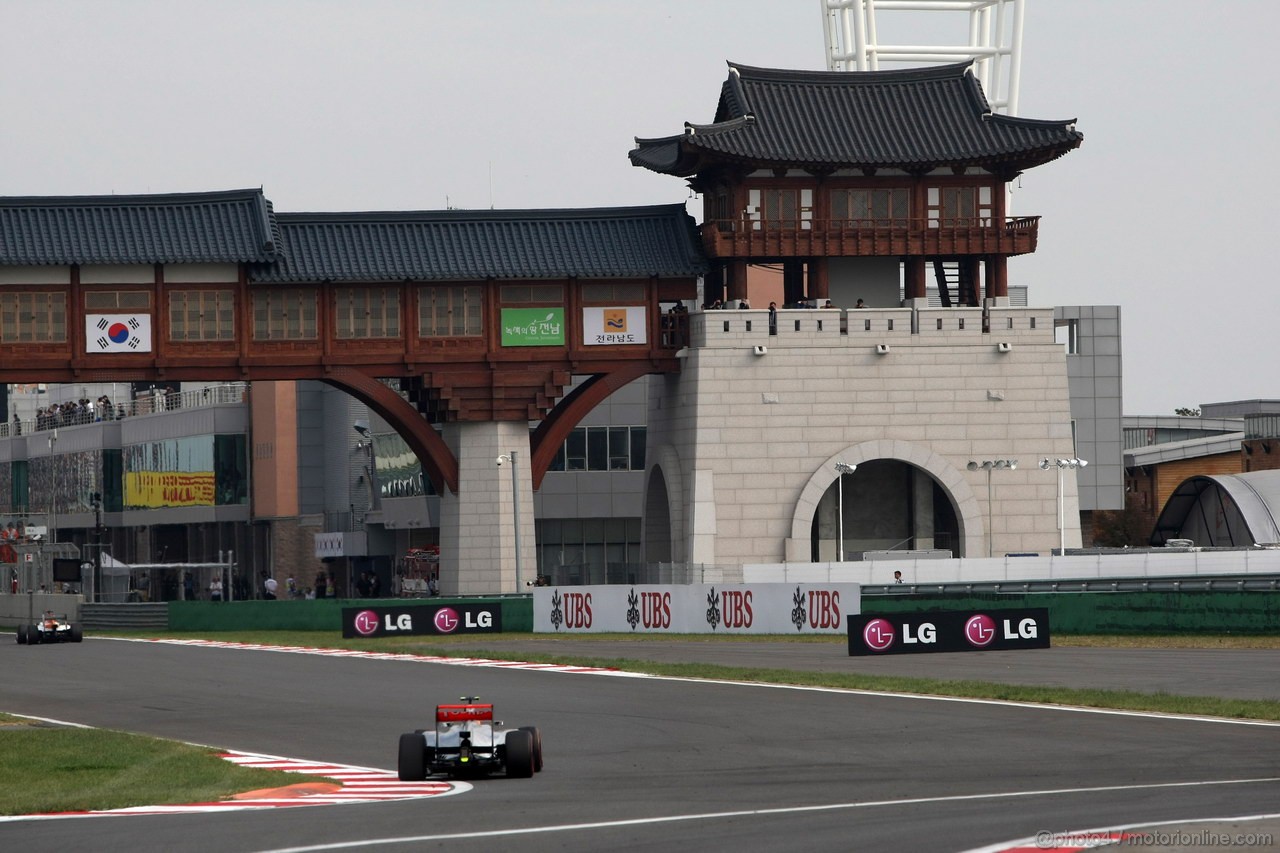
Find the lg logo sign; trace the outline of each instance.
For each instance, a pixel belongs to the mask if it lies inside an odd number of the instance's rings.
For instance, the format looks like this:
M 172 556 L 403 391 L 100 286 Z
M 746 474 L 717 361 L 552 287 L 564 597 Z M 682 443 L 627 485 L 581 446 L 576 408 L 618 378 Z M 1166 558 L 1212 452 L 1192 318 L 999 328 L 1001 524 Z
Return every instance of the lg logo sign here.
M 891 622 L 882 618 L 874 618 L 863 628 L 863 638 L 866 645 L 873 650 L 880 652 L 887 650 L 893 643 L 896 636 L 896 632 Z
M 437 611 L 433 621 L 438 633 L 452 633 L 461 627 L 465 629 L 490 629 L 493 624 L 493 613 L 489 611 L 465 612 L 461 615 L 451 607 L 443 607 Z
M 994 622 L 990 617 L 983 614 L 979 614 L 967 620 L 965 626 L 965 636 L 969 643 L 978 648 L 986 648 L 995 639 L 996 631 Z
M 404 634 L 438 634 L 496 632 L 501 630 L 501 610 L 495 605 L 459 604 L 455 606 L 343 609 L 343 637 L 371 637 Z
M 402 613 L 394 617 L 390 614 L 385 614 L 385 625 L 380 623 L 379 614 L 371 610 L 364 610 L 355 615 L 353 623 L 356 632 L 363 636 L 371 636 L 377 633 L 381 627 L 384 632 L 412 632 L 412 617 L 406 613 Z
M 850 655 L 869 655 L 921 652 L 1006 650 L 1050 647 L 1048 609 L 1026 609 L 1014 611 L 991 611 L 987 613 L 957 612 L 940 612 L 879 616 L 852 616 L 848 618 Z

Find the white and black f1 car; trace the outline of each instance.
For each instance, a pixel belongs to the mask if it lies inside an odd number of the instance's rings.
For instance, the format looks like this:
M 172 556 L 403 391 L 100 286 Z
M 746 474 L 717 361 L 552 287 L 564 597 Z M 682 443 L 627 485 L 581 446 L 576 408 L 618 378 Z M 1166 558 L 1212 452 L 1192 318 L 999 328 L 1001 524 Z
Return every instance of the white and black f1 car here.
M 462 697 L 460 704 L 437 705 L 435 730 L 417 730 L 399 736 L 398 774 L 401 781 L 421 781 L 431 774 L 444 773 L 453 776 L 477 776 L 503 771 L 509 777 L 529 778 L 543 767 L 541 736 L 537 727 L 504 728 L 502 723 L 494 720 L 493 704 L 477 704 L 478 697 Z
M 70 622 L 65 615 L 55 616 L 50 610 L 34 624 L 19 625 L 17 629 L 17 643 L 22 644 L 32 644 L 66 642 L 81 642 L 83 638 L 81 625 Z

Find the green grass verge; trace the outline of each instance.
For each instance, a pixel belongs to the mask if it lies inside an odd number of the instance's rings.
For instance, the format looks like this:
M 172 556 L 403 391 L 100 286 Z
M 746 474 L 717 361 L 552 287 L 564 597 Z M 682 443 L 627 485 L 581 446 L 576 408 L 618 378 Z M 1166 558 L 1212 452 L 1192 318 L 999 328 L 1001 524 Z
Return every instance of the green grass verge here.
M 127 636 L 196 638 L 273 645 L 333 648 L 448 657 L 481 657 L 572 665 L 612 667 L 629 671 L 680 678 L 729 680 L 1059 705 L 1262 720 L 1280 721 L 1280 702 L 1123 691 L 1033 686 L 980 681 L 955 681 L 848 673 L 797 671 L 770 668 L 748 668 L 699 663 L 659 663 L 626 657 L 626 648 L 640 639 L 653 641 L 770 642 L 788 639 L 790 635 L 744 638 L 740 635 L 660 635 L 641 638 L 627 634 L 576 634 L 572 635 L 504 634 L 500 637 L 468 635 L 425 639 L 421 636 L 347 640 L 331 632 L 225 632 L 198 634 L 157 632 L 129 632 Z M 1134 637 L 1054 637 L 1054 645 L 1129 648 L 1276 648 L 1265 643 L 1279 638 L 1186 638 Z M 616 641 L 619 656 L 601 657 L 577 655 L 556 651 L 557 644 L 574 641 Z M 488 642 L 500 644 L 505 640 L 537 641 L 546 651 L 529 652 L 526 644 L 518 651 L 483 647 Z M 804 641 L 847 645 L 845 636 L 807 637 Z
M 48 726 L 21 718 L 0 714 L 0 814 L 17 815 L 215 801 L 246 791 L 319 781 L 318 777 L 280 771 L 240 767 L 219 757 L 215 750 L 115 731 Z

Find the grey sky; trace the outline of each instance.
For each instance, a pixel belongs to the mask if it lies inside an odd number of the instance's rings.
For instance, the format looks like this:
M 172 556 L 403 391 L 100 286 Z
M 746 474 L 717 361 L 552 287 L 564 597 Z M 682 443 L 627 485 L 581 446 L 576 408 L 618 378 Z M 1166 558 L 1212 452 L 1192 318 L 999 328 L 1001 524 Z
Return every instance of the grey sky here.
M 635 136 L 663 136 L 711 119 L 727 60 L 762 66 L 822 69 L 824 49 L 819 0 L 533 0 L 481 3 L 470 0 L 84 0 L 0 0 L 0 195 L 45 195 L 193 191 L 260 186 L 283 211 L 610 206 L 676 202 L 688 196 L 681 181 L 632 168 L 625 157 Z M 1086 140 L 1082 149 L 1025 175 L 1013 201 L 1018 214 L 1043 216 L 1038 253 L 1010 262 L 1010 283 L 1030 285 L 1032 304 L 1121 304 L 1123 311 L 1126 414 L 1158 414 L 1205 402 L 1280 397 L 1280 343 L 1273 333 L 1280 307 L 1268 245 L 1275 219 L 1267 213 L 1280 194 L 1273 152 L 1280 150 L 1280 117 L 1271 69 L 1272 40 L 1280 27 L 1280 3 L 1264 0 L 1209 4 L 1187 0 L 1027 0 L 1020 114 L 1032 118 L 1077 118 Z M 963 27 L 963 17 L 916 16 L 912 27 Z M 893 36 L 893 41 L 924 40 L 914 31 Z

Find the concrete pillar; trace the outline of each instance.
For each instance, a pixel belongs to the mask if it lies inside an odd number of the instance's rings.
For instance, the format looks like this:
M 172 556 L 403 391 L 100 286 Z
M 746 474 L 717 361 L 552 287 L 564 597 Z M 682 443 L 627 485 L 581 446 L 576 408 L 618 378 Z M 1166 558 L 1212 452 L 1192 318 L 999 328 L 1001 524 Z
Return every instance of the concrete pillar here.
M 444 438 L 459 460 L 459 493 L 445 492 L 440 501 L 440 583 L 442 595 L 528 592 L 526 583 L 536 579 L 536 560 L 534 511 L 530 470 L 531 458 L 528 427 L 526 422 L 455 423 L 445 427 Z M 514 453 L 519 491 L 519 537 L 515 532 L 511 461 L 498 466 L 497 457 Z M 516 538 L 520 540 L 520 579 L 516 578 Z

